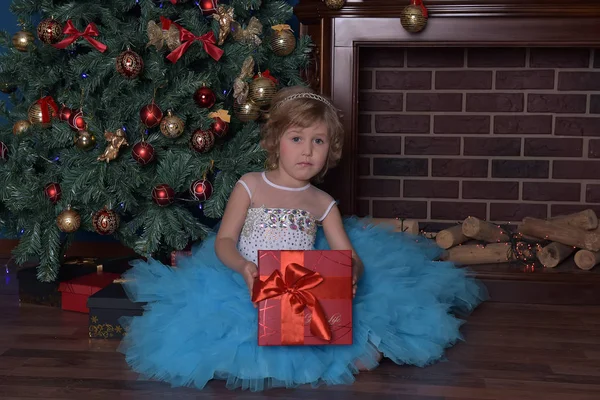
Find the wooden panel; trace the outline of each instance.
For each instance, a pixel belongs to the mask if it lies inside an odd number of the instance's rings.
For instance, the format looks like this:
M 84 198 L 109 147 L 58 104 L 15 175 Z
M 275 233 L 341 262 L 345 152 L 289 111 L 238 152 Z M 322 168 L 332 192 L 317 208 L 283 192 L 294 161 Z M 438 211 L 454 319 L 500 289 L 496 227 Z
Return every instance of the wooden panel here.
M 504 16 L 525 17 L 529 16 L 538 17 L 600 17 L 600 3 L 595 0 L 533 0 L 529 1 L 519 0 L 426 0 L 424 2 L 431 18 L 453 16 Z M 319 18 L 354 17 L 399 17 L 410 1 L 384 0 L 347 0 L 346 5 L 340 10 L 331 10 L 326 7 L 322 0 L 302 0 L 295 8 L 295 12 L 300 18 L 303 23 Z
M 398 18 L 335 18 L 335 46 L 352 46 L 360 43 L 364 45 L 384 42 L 388 45 L 417 46 L 462 46 L 466 45 L 525 46 L 594 46 L 600 44 L 600 18 L 579 18 L 575 19 L 561 18 L 546 19 L 538 18 L 479 18 L 475 17 L 461 18 L 431 18 L 426 27 L 420 34 L 411 34 L 402 27 Z

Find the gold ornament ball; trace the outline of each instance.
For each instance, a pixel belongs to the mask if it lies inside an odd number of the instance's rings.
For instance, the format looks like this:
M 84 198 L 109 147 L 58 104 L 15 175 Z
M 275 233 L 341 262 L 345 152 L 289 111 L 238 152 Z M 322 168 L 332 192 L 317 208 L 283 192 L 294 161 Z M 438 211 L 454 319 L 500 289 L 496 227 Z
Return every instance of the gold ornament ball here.
M 34 36 L 31 32 L 25 31 L 18 31 L 12 38 L 12 42 L 14 47 L 18 50 L 24 52 L 28 50 L 29 45 L 33 44 L 34 40 Z
M 236 116 L 240 121 L 245 122 L 255 121 L 259 116 L 261 111 L 259 106 L 251 101 L 247 101 L 241 104 L 235 101 L 234 108 L 234 112 Z
M 84 150 L 89 150 L 94 148 L 96 144 L 96 138 L 93 134 L 86 130 L 83 130 L 78 132 L 74 139 L 74 143 L 77 148 Z
M 334 10 L 338 10 L 342 8 L 345 4 L 346 1 L 344 0 L 325 0 L 325 3 L 328 8 Z
M 269 105 L 277 90 L 275 83 L 269 79 L 261 76 L 260 76 L 250 82 L 249 89 L 249 97 L 252 102 L 261 107 Z
M 20 135 L 24 133 L 31 127 L 31 123 L 29 121 L 25 120 L 18 120 L 13 126 L 13 134 L 18 135 Z
M 45 122 L 47 123 L 43 122 L 43 116 L 41 106 L 38 102 L 32 104 L 28 110 L 28 116 L 29 122 L 33 125 L 37 125 L 43 128 L 47 128 L 51 127 L 52 123 L 52 119 L 56 116 L 53 108 L 48 104 L 48 114 L 51 121 Z
M 401 14 L 401 24 L 406 31 L 413 33 L 419 32 L 424 29 L 427 23 L 427 18 L 420 7 L 413 5 L 407 5 L 403 10 Z
M 63 232 L 72 233 L 78 230 L 81 224 L 81 219 L 80 214 L 73 210 L 69 207 L 60 213 L 57 217 L 56 222 L 59 229 Z
M 270 42 L 271 48 L 274 53 L 279 56 L 286 56 L 290 54 L 294 51 L 296 44 L 296 39 L 294 35 L 291 31 L 286 29 L 286 30 L 277 31 L 273 32 Z
M 160 130 L 163 135 L 168 138 L 176 138 L 182 135 L 185 129 L 185 125 L 182 119 L 177 116 L 173 114 L 171 110 L 167 110 L 167 115 L 161 121 L 160 126 Z

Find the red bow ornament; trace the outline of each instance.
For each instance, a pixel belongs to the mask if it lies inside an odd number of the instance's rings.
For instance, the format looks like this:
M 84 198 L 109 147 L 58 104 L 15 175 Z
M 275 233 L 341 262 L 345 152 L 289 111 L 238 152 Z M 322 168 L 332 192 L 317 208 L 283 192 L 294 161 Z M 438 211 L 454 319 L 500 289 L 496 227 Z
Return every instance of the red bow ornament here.
M 167 57 L 172 63 L 177 62 L 195 41 L 202 41 L 204 49 L 214 60 L 219 61 L 224 52 L 223 50 L 216 45 L 216 40 L 213 32 L 212 31 L 200 36 L 195 36 L 195 35 L 179 25 L 165 18 L 166 19 L 162 19 L 162 24 L 163 30 L 169 30 L 170 24 L 174 24 L 179 29 L 181 45 L 171 52 Z
M 302 344 L 304 339 L 304 311 L 307 307 L 312 313 L 310 325 L 310 330 L 313 335 L 327 341 L 331 340 L 332 334 L 324 311 L 316 296 L 309 291 L 323 282 L 324 278 L 318 272 L 312 271 L 296 263 L 290 263 L 285 268 L 283 277 L 279 270 L 275 270 L 265 281 L 257 281 L 253 287 L 252 302 L 259 302 L 267 299 L 281 296 L 282 336 L 282 345 L 295 345 Z
M 89 23 L 83 32 L 78 31 L 70 20 L 68 20 L 63 31 L 63 32 L 67 37 L 58 43 L 54 44 L 53 46 L 60 49 L 64 49 L 74 42 L 80 38 L 84 38 L 86 40 L 94 47 L 101 52 L 107 51 L 107 46 L 92 37 L 99 36 L 99 32 L 96 26 L 93 22 Z

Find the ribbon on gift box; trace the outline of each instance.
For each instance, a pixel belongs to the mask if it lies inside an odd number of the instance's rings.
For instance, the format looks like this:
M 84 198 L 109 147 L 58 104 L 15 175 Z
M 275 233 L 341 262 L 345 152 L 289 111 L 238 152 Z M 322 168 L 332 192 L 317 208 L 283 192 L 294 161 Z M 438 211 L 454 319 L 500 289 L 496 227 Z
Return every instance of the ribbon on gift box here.
M 304 267 L 304 251 L 286 251 L 282 256 L 281 262 L 282 268 L 275 270 L 264 280 L 257 280 L 253 286 L 252 301 L 256 303 L 271 298 L 281 298 L 281 345 L 301 345 L 304 341 L 304 312 L 307 307 L 311 313 L 310 332 L 317 337 L 330 343 L 332 336 L 328 320 L 318 298 L 344 298 L 348 296 L 348 288 L 340 284 L 338 277 L 325 278 L 319 273 Z
M 93 38 L 94 37 L 99 35 L 99 32 L 96 26 L 93 22 L 89 23 L 83 32 L 78 31 L 73 24 L 71 20 L 68 20 L 62 33 L 67 36 L 67 37 L 58 43 L 54 44 L 53 46 L 60 49 L 64 49 L 74 42 L 78 39 L 82 37 L 86 40 L 95 48 L 101 52 L 107 51 L 107 46 L 104 44 Z
M 219 61 L 224 52 L 223 50 L 216 45 L 216 39 L 212 30 L 205 34 L 200 36 L 196 36 L 192 33 L 181 26 L 165 18 L 161 18 L 163 30 L 168 30 L 171 24 L 173 24 L 179 29 L 181 45 L 171 52 L 167 57 L 172 63 L 176 63 L 196 40 L 202 42 L 205 52 L 211 56 L 214 60 Z

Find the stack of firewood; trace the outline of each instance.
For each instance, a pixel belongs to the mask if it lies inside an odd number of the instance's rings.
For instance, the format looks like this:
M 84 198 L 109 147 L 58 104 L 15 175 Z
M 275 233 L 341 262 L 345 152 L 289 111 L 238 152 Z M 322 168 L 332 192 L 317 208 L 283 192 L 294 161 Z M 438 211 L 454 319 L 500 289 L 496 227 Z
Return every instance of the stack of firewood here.
M 600 263 L 600 230 L 597 216 L 593 210 L 586 210 L 578 213 L 556 217 L 546 220 L 527 217 L 518 225 L 515 233 L 508 231 L 497 225 L 472 217 L 465 219 L 462 224 L 440 231 L 436 236 L 436 244 L 447 251 L 443 259 L 464 265 L 468 265 L 509 262 L 520 259 L 525 261 L 535 257 L 545 267 L 554 268 L 575 252 L 574 262 L 581 270 L 589 270 Z

